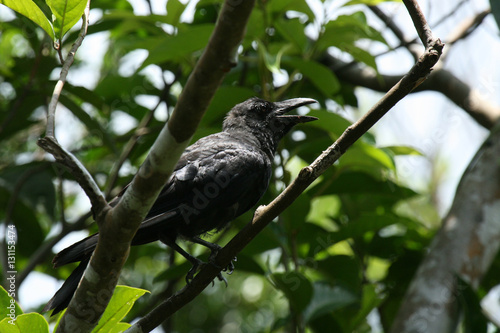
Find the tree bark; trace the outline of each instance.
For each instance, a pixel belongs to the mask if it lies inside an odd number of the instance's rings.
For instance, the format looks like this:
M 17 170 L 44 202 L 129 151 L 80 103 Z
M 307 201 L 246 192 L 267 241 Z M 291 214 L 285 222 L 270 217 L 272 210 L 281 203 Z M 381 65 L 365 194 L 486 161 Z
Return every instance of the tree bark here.
M 429 254 L 419 268 L 408 290 L 398 314 L 390 330 L 394 333 L 436 333 L 455 332 L 459 316 L 458 297 L 461 291 L 457 284 L 457 276 L 470 284 L 473 288 L 477 288 L 482 278 L 487 272 L 500 247 L 500 167 L 498 160 L 500 153 L 500 123 L 495 127 L 466 170 L 457 189 L 456 196 L 449 213 L 443 221 L 443 225 L 430 246 Z

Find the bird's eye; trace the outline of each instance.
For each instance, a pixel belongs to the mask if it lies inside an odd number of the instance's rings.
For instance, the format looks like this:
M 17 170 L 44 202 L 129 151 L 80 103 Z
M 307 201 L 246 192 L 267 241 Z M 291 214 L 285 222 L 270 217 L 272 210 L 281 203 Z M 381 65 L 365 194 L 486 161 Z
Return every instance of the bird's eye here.
M 264 115 L 268 114 L 272 107 L 270 103 L 266 101 L 259 101 L 254 107 L 255 112 L 260 115 Z

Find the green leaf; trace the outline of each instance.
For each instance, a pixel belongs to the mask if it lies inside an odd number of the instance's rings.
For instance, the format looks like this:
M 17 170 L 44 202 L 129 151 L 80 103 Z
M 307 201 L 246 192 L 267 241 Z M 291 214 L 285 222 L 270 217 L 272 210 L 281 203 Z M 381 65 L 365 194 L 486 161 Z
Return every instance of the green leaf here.
M 15 188 L 19 185 L 19 181 L 23 181 L 22 185 L 18 190 L 19 197 L 26 204 L 30 206 L 35 212 L 40 205 L 43 206 L 47 214 L 52 217 L 55 217 L 56 199 L 56 195 L 54 185 L 52 181 L 54 175 L 50 168 L 50 163 L 44 162 L 34 162 L 6 168 L 0 172 L 0 180 L 4 180 L 12 194 Z
M 277 16 L 281 16 L 287 11 L 295 11 L 300 12 L 306 14 L 309 20 L 314 20 L 315 16 L 313 12 L 308 5 L 306 1 L 300 0 L 274 0 L 268 2 L 266 9 L 268 12 L 277 14 Z
M 145 293 L 149 293 L 149 291 L 142 289 L 119 285 L 117 286 L 108 306 L 105 311 L 98 324 L 92 332 L 97 333 L 117 332 L 116 325 L 123 326 L 124 323 L 119 323 L 131 309 L 137 299 L 144 295 Z
M 238 272 L 248 272 L 253 274 L 257 274 L 262 276 L 266 275 L 264 270 L 261 266 L 253 257 L 240 253 L 237 257 L 237 262 L 235 262 L 235 265 Z
M 329 256 L 322 260 L 316 262 L 318 271 L 324 274 L 325 278 L 329 283 L 341 286 L 353 292 L 357 292 L 361 288 L 363 276 L 362 270 L 363 266 L 358 258 L 354 256 L 340 255 L 332 255 L 334 256 Z M 342 270 L 338 268 L 342 266 Z
M 280 19 L 274 22 L 274 26 L 279 33 L 287 40 L 295 45 L 301 52 L 305 51 L 308 41 L 304 31 L 304 24 L 297 18 L 292 19 Z
M 371 53 L 354 45 L 344 44 L 342 50 L 350 54 L 356 61 L 365 63 L 367 65 L 375 69 L 377 69 L 375 58 Z
M 0 332 L 5 333 L 42 333 L 49 332 L 49 327 L 48 323 L 43 316 L 37 313 L 29 313 L 27 314 L 23 314 L 18 316 L 15 321 L 9 323 L 10 319 L 9 317 L 3 319 L 0 323 Z
M 459 303 L 464 317 L 463 326 L 463 333 L 487 333 L 487 320 L 483 313 L 478 294 L 469 283 L 457 276 L 457 286 Z
M 182 3 L 178 0 L 169 0 L 166 5 L 167 13 L 165 23 L 170 24 L 174 26 L 177 26 L 179 22 L 180 17 L 184 11 L 187 5 Z
M 140 70 L 151 64 L 159 64 L 184 57 L 194 52 L 204 48 L 206 46 L 215 26 L 211 24 L 204 24 L 191 27 L 187 30 L 181 31 L 175 36 L 165 36 L 160 39 L 159 38 L 155 44 L 150 46 L 150 50 L 148 58 L 147 58 L 139 69 Z
M 321 120 L 308 123 L 308 125 L 325 130 L 330 133 L 330 137 L 335 141 L 352 123 L 347 120 L 341 116 L 335 113 L 322 109 L 317 110 L 311 110 L 307 115 L 317 117 Z
M 421 152 L 414 148 L 406 146 L 389 146 L 382 148 L 382 149 L 390 152 L 396 156 L 403 155 L 422 156 L 424 156 Z
M 401 200 L 408 199 L 416 194 L 413 190 L 400 186 L 390 180 L 380 180 L 366 173 L 358 171 L 349 171 L 340 173 L 340 175 L 335 175 L 336 179 L 327 189 L 321 189 L 322 195 L 327 194 L 375 194 L 379 197 L 384 197 Z M 317 189 L 312 189 L 310 194 L 312 197 Z
M 386 174 L 388 170 L 395 171 L 395 167 L 394 162 L 391 157 L 383 150 L 358 140 L 358 142 L 348 149 L 348 150 L 339 160 L 339 168 L 343 170 L 360 170 L 372 175 L 376 178 L 382 178 Z
M 373 56 L 368 52 L 356 46 L 356 42 L 363 39 L 368 39 L 386 44 L 387 44 L 380 32 L 368 25 L 366 15 L 362 12 L 356 12 L 350 15 L 342 15 L 327 24 L 324 33 L 318 38 L 317 45 L 320 50 L 325 50 L 329 47 L 333 46 L 352 55 L 357 61 L 361 61 L 374 68 L 376 68 L 376 64 Z
M 16 250 L 16 254 L 20 257 L 22 256 L 27 257 L 31 256 L 38 248 L 42 243 L 46 235 L 39 222 L 36 215 L 36 210 L 25 203 L 25 200 L 17 200 L 14 205 L 11 217 L 11 222 L 16 228 L 21 235 L 18 239 Z M 0 182 L 0 207 L 7 207 L 10 203 L 10 199 L 12 195 L 12 188 L 6 184 L 2 179 Z M 5 216 L 5 210 L 0 210 L 0 220 L 3 220 Z
M 53 15 L 53 26 L 55 31 L 55 35 L 56 39 L 61 40 L 68 31 L 70 29 L 75 25 L 82 16 L 86 7 L 88 0 L 47 0 L 46 2 L 52 11 Z
M 0 318 L 11 319 L 13 318 L 7 315 L 18 316 L 24 313 L 23 312 L 15 300 L 10 296 L 9 292 L 16 292 L 16 290 L 8 291 L 0 284 Z M 10 287 L 10 280 L 3 280 L 9 284 L 9 289 Z M 0 329 L 0 333 L 4 331 Z M 0 323 L 0 328 L 2 327 Z
M 314 284 L 314 295 L 308 306 L 304 312 L 304 321 L 307 323 L 322 315 L 332 311 L 352 304 L 358 301 L 358 298 L 350 291 L 341 287 L 337 286 L 332 287 L 325 283 L 318 282 Z
M 313 287 L 311 283 L 305 276 L 300 273 L 295 271 L 284 273 L 276 273 L 271 275 L 270 277 L 274 284 L 276 288 L 284 292 L 285 296 L 287 297 L 295 311 L 301 311 L 305 309 L 308 305 L 313 295 Z
M 299 58 L 284 58 L 283 63 L 291 66 L 295 69 L 299 71 L 305 76 L 327 97 L 331 97 L 340 90 L 340 83 L 337 78 L 329 68 L 315 61 L 310 60 L 306 60 Z
M 313 241 L 309 241 L 310 245 L 309 256 L 314 257 L 318 254 L 339 242 L 347 239 L 360 237 L 369 232 L 373 232 L 378 231 L 390 225 L 406 221 L 408 220 L 392 214 L 383 214 L 379 215 L 375 214 L 369 214 L 365 213 L 358 218 L 350 222 L 337 231 L 327 233 L 323 232 L 316 235 L 313 239 Z
M 286 227 L 290 233 L 299 230 L 300 230 L 301 226 L 306 222 L 306 218 L 310 209 L 311 202 L 309 197 L 307 194 L 303 194 L 297 198 L 281 215 Z
M 101 96 L 94 91 L 81 86 L 74 86 L 68 83 L 66 83 L 64 87 L 65 91 L 70 93 L 85 102 L 93 105 L 100 114 L 103 115 L 109 111 L 110 106 L 106 104 L 102 96 Z M 125 81 L 125 78 L 122 80 Z
M 52 40 L 55 40 L 54 36 L 54 32 L 52 27 L 49 21 L 40 8 L 31 0 L 0 0 L 0 3 L 25 16 L 40 26 L 50 36 Z
M 376 286 L 372 284 L 368 284 L 363 287 L 362 295 L 361 308 L 357 315 L 351 319 L 351 324 L 350 322 L 351 327 L 350 331 L 354 332 L 361 325 L 366 321 L 366 319 L 370 312 L 381 304 L 383 300 L 377 293 Z
M 277 74 L 281 73 L 281 59 L 283 55 L 286 51 L 292 47 L 290 44 L 286 44 L 285 46 L 281 47 L 279 51 L 275 54 L 270 53 L 266 48 L 266 47 L 260 40 L 256 40 L 258 47 L 258 52 L 264 63 L 267 69 L 271 72 Z

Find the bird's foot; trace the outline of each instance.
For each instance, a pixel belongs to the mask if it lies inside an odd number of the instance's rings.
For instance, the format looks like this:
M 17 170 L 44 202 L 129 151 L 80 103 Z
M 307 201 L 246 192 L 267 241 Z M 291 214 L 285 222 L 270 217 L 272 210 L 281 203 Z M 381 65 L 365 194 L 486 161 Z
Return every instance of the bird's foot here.
M 189 285 L 194 278 L 195 275 L 206 263 L 198 259 L 193 257 L 192 260 L 190 260 L 192 264 L 192 268 L 190 269 L 186 275 L 185 279 L 187 284 Z
M 186 280 L 187 284 L 190 284 L 197 272 L 203 268 L 203 266 L 210 264 L 221 272 L 216 276 L 218 280 L 224 282 L 227 288 L 228 284 L 227 279 L 223 276 L 222 272 L 226 272 L 229 276 L 234 272 L 235 267 L 233 262 L 237 261 L 236 257 L 232 260 L 228 266 L 223 268 L 215 262 L 215 258 L 218 252 L 221 247 L 217 246 L 216 248 L 211 249 L 211 253 L 209 257 L 208 262 L 205 262 L 194 257 L 190 260 L 193 266 L 189 271 L 186 276 Z M 214 281 L 212 281 L 212 285 L 214 285 Z
M 192 261 L 193 265 L 191 269 L 189 271 L 186 276 L 186 284 L 190 284 L 194 278 L 197 272 L 203 268 L 203 266 L 211 264 L 215 268 L 220 270 L 220 267 L 216 265 L 212 260 L 208 263 L 202 261 L 198 259 L 195 260 L 197 261 Z M 227 280 L 222 274 L 222 272 L 218 272 L 220 273 L 216 276 L 219 281 L 223 281 L 227 288 L 228 284 Z M 214 286 L 214 281 L 212 281 L 212 286 Z M 225 271 L 226 269 L 222 270 Z
M 233 263 L 237 260 L 236 257 L 231 260 L 230 264 L 226 267 L 221 267 L 215 262 L 215 258 L 222 247 L 217 244 L 206 241 L 198 237 L 191 238 L 191 242 L 197 243 L 206 247 L 210 249 L 211 253 L 209 257 L 208 262 L 216 268 L 221 271 L 217 276 L 219 281 L 224 281 L 227 287 L 227 281 L 222 274 L 222 272 L 226 272 L 229 275 L 233 273 L 235 267 Z
M 216 264 L 215 259 L 221 247 L 215 244 L 212 245 L 216 245 L 211 249 L 211 253 L 208 262 L 221 271 L 217 277 L 218 277 L 219 281 L 224 281 L 227 287 L 227 280 L 222 276 L 222 272 L 226 272 L 229 276 L 230 275 L 234 272 L 235 267 L 234 262 L 236 262 L 238 258 L 234 257 L 228 265 L 228 266 L 224 267 L 220 267 L 220 266 Z

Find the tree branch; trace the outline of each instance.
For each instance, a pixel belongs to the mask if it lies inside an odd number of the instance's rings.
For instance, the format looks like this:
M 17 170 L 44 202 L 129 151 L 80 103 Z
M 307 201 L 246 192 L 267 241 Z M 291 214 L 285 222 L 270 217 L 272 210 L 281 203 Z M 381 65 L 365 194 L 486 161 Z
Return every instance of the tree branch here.
M 63 63 L 59 79 L 54 89 L 51 100 L 49 104 L 47 118 L 47 122 L 46 137 L 50 137 L 55 138 L 55 114 L 58 101 L 63 87 L 66 81 L 66 78 L 70 68 L 74 61 L 74 57 L 78 49 L 81 45 L 86 35 L 88 27 L 89 22 L 90 0 L 89 0 L 82 16 L 82 26 L 79 35 L 68 54 L 66 59 Z
M 460 181 L 454 201 L 441 229 L 435 237 L 431 246 L 429 254 L 420 266 L 403 299 L 403 303 L 391 328 L 391 332 L 434 333 L 455 332 L 458 321 L 458 297 L 461 291 L 457 283 L 457 275 L 470 284 L 473 288 L 477 288 L 481 279 L 488 270 L 500 247 L 500 196 L 497 188 L 500 183 L 500 169 L 498 165 L 498 156 L 500 156 L 500 122 L 492 131 L 490 135 L 472 160 Z
M 491 9 L 489 8 L 484 10 L 469 18 L 465 20 L 460 24 L 457 27 L 448 37 L 446 42 L 450 45 L 462 39 L 464 39 L 468 36 L 479 27 L 486 17 L 491 13 Z
M 429 91 L 428 90 L 440 92 L 454 103 L 465 111 L 482 126 L 488 129 L 492 128 L 496 120 L 500 118 L 500 106 L 494 105 L 485 98 L 476 90 L 471 88 L 465 83 L 448 70 L 441 68 L 433 70 L 428 79 L 415 89 L 413 92 Z M 339 79 L 357 86 L 365 87 L 375 91 L 386 92 L 401 79 L 401 75 L 384 75 L 378 74 L 372 69 L 368 67 L 360 65 L 354 65 L 348 66 L 348 63 L 327 54 L 321 61 L 325 65 L 329 67 Z
M 172 116 L 160 133 L 145 161 L 116 206 L 103 211 L 95 217 L 100 229 L 98 243 L 83 278 L 58 327 L 58 332 L 71 332 L 76 327 L 82 332 L 90 331 L 97 323 L 110 299 L 129 250 L 131 241 L 137 229 L 163 187 L 188 143 L 212 98 L 227 72 L 235 65 L 237 49 L 242 39 L 247 22 L 255 1 L 240 1 L 228 0 L 223 5 L 214 31 L 206 48 L 184 87 Z
M 429 46 L 419 60 L 412 68 L 368 113 L 345 131 L 338 140 L 325 150 L 310 166 L 303 168 L 296 179 L 274 200 L 266 206 L 259 207 L 255 213 L 253 220 L 249 223 L 219 251 L 214 260 L 215 265 L 205 265 L 195 277 L 191 283 L 162 303 L 126 331 L 130 333 L 135 332 L 149 332 L 174 313 L 192 300 L 208 286 L 221 271 L 220 267 L 227 267 L 233 259 L 246 245 L 276 217 L 286 209 L 307 187 L 325 171 L 357 140 L 365 133 L 400 100 L 425 79 L 441 55 L 443 46 L 439 39 L 429 41 Z
M 53 155 L 57 162 L 67 167 L 72 175 L 85 192 L 91 201 L 93 214 L 97 214 L 107 206 L 107 203 L 98 185 L 88 171 L 74 155 L 59 145 L 57 141 L 54 137 L 47 136 L 38 140 L 37 144 L 47 152 Z
M 70 67 L 74 61 L 74 57 L 78 49 L 81 45 L 86 35 L 88 27 L 89 20 L 90 0 L 89 0 L 82 16 L 82 26 L 77 39 L 70 50 L 61 70 L 60 77 L 54 89 L 52 97 L 48 108 L 46 136 L 38 140 L 37 144 L 47 152 L 53 155 L 57 162 L 68 167 L 71 173 L 90 199 L 94 213 L 100 212 L 107 204 L 105 199 L 98 186 L 90 174 L 74 155 L 59 145 L 55 136 L 55 114 L 58 101 Z
M 418 34 L 425 48 L 431 47 L 431 44 L 435 39 L 429 26 L 418 4 L 417 0 L 403 0 L 403 4 L 404 3 L 410 15 L 415 27 Z

